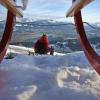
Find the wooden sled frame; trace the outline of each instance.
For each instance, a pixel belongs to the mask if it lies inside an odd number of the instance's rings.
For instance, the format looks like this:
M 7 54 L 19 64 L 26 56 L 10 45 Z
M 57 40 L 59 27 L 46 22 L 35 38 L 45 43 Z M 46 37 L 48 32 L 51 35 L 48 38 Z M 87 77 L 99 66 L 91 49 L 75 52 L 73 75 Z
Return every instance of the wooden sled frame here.
M 76 3 L 78 2 L 74 0 L 73 1 L 73 5 L 72 6 L 68 12 L 66 16 L 74 16 L 74 19 L 77 32 L 78 38 L 78 39 L 80 42 L 82 48 L 88 60 L 93 67 L 100 76 L 100 57 L 94 50 L 91 46 L 87 38 L 84 27 L 82 19 L 81 10 L 83 7 L 83 5 L 84 5 L 85 7 L 86 4 L 91 2 L 92 1 L 94 0 L 80 0 L 80 2 Z M 84 4 L 83 4 L 81 5 L 81 7 L 78 3 L 81 3 L 84 1 Z M 78 6 L 79 5 L 79 6 L 80 7 L 76 7 Z M 73 7 L 74 4 L 74 9 Z
M 94 0 L 73 0 L 73 4 L 71 8 L 69 10 L 66 16 L 68 17 L 69 16 L 74 16 L 74 19 L 76 27 L 78 38 L 85 54 L 88 59 L 90 63 L 99 75 L 100 73 L 100 56 L 97 55 L 97 54 L 91 46 L 87 38 L 83 24 L 82 19 L 81 13 L 81 9 L 88 4 Z M 8 47 L 9 43 L 11 39 L 13 28 L 13 27 L 15 23 L 15 16 L 21 16 L 22 18 L 22 13 L 16 8 L 16 4 L 15 4 L 11 2 L 9 1 L 11 0 L 0 0 L 0 2 L 2 5 L 8 9 L 7 19 L 5 28 L 4 33 L 2 39 L 0 43 L 0 63 L 3 59 L 5 54 Z
M 6 23 L 4 31 L 2 38 L 0 42 L 0 63 L 2 61 L 4 57 L 8 47 L 9 43 L 11 39 L 12 34 L 14 25 L 15 24 L 16 16 L 18 16 L 22 17 L 22 14 L 20 10 L 16 8 L 16 6 L 14 2 L 13 3 L 9 0 L 0 0 L 0 3 L 5 7 L 8 9 Z
M 24 17 L 23 16 L 22 12 L 20 8 L 17 8 L 17 6 L 14 1 L 16 0 L 12 1 L 13 0 L 0 0 L 0 4 L 4 6 L 6 8 L 12 13 L 16 16 L 20 17 Z

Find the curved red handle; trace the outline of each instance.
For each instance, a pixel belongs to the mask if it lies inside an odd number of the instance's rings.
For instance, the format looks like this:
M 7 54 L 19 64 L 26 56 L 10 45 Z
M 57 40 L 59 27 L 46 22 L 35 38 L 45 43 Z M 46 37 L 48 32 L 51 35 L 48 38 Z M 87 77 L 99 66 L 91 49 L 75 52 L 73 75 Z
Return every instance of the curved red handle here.
M 83 24 L 82 20 L 81 11 L 78 12 L 78 13 L 74 15 L 74 18 L 77 32 L 78 38 L 80 42 L 82 48 L 88 60 L 93 67 L 96 71 L 96 72 L 100 74 L 100 56 L 97 55 L 97 54 L 91 46 L 87 38 Z
M 13 30 L 13 28 L 15 21 L 16 18 L 14 14 L 13 14 L 8 10 L 6 23 L 5 28 L 2 39 L 0 43 L 0 63 L 2 61 L 4 57 L 8 47 L 9 43 L 10 42 Z

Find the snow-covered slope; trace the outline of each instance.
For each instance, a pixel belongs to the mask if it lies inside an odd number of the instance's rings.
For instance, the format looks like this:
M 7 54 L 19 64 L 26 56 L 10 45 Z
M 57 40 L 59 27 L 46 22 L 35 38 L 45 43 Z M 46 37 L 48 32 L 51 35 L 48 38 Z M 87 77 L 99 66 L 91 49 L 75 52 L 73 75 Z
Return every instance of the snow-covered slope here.
M 18 54 L 12 59 L 4 59 L 2 63 L 0 65 L 0 100 L 100 100 L 100 76 L 92 69 L 86 59 L 83 53 L 84 52 L 70 53 L 72 54 L 62 55 L 56 53 L 55 56 L 46 55 L 42 56 L 40 56 L 26 55 L 22 52 L 26 50 L 26 47 L 25 49 L 21 51 L 21 53 L 22 54 Z M 21 49 L 22 47 L 16 47 L 16 49 L 20 51 L 19 48 Z M 10 47 L 14 48 L 15 48 L 15 47 L 12 46 Z M 15 52 L 19 53 L 18 52 L 18 51 Z

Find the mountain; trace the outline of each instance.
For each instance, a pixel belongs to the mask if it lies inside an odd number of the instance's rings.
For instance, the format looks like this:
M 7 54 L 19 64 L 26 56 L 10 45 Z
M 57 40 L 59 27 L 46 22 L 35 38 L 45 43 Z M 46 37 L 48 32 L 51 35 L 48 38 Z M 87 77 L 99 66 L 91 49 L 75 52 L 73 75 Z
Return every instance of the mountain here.
M 11 44 L 22 45 L 29 47 L 33 47 L 35 41 L 44 33 L 46 33 L 48 37 L 49 41 L 51 45 L 54 45 L 56 51 L 59 52 L 70 53 L 68 52 L 78 51 L 82 50 L 79 43 L 77 39 L 77 34 L 75 28 L 75 26 L 73 24 L 65 22 L 59 22 L 51 20 L 36 20 L 24 18 L 23 19 L 17 20 L 16 25 L 14 28 Z M 95 45 L 95 46 L 98 50 L 100 47 L 100 40 L 99 42 L 100 38 L 99 29 L 94 29 L 92 28 L 87 24 L 86 23 L 84 24 L 87 35 L 88 38 L 93 46 Z M 3 21 L 0 21 L 0 35 L 2 38 L 3 29 L 4 31 L 5 21 L 1 20 Z M 98 28 L 97 25 L 100 25 L 100 23 L 96 23 L 94 24 L 91 25 Z

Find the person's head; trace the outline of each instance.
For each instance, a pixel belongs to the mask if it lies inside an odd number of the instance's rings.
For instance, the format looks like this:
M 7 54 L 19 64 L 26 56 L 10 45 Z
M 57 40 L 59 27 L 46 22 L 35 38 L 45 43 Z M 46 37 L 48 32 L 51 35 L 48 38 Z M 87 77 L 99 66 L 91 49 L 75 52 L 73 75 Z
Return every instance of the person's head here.
M 47 39 L 48 38 L 46 34 L 44 32 L 41 38 Z
M 48 36 L 43 32 L 41 32 L 42 36 L 40 37 L 44 36 Z
M 44 32 L 42 36 L 44 37 L 48 37 L 47 36 Z
M 48 39 L 47 35 L 44 33 L 43 34 L 40 39 L 40 41 L 43 41 Z

